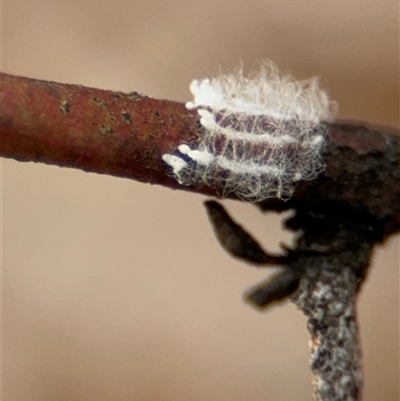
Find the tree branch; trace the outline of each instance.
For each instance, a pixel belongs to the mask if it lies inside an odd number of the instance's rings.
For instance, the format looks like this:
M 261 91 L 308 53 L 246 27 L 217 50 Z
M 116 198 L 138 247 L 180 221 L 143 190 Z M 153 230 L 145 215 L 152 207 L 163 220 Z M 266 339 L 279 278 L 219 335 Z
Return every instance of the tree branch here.
M 182 103 L 152 99 L 134 92 L 129 94 L 83 87 L 78 85 L 63 84 L 1 74 L 1 132 L 0 155 L 22 161 L 31 161 L 81 169 L 86 171 L 128 178 L 143 182 L 218 196 L 216 191 L 207 187 L 194 188 L 181 186 L 168 173 L 168 168 L 161 158 L 163 154 L 174 152 L 179 144 L 196 142 L 202 129 L 195 111 L 187 110 Z M 388 219 L 387 234 L 400 229 L 400 129 L 372 125 L 367 123 L 339 121 L 329 126 L 330 140 L 323 152 L 327 168 L 316 180 L 299 183 L 292 199 L 288 203 L 273 199 L 262 202 L 263 209 L 280 210 L 296 207 L 296 202 L 318 202 L 323 201 L 348 202 L 352 207 L 367 211 L 376 217 Z

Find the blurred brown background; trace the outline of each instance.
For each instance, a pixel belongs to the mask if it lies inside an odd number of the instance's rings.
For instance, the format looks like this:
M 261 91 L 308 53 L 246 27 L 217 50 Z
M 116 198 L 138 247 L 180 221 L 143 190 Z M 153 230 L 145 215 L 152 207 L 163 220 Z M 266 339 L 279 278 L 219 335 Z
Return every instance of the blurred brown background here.
M 269 274 L 229 258 L 218 246 L 204 213 L 201 196 L 73 170 L 2 159 L 3 284 L 3 399 L 9 401 L 82 400 L 175 400 L 311 400 L 311 386 L 308 365 L 308 338 L 305 318 L 289 303 L 261 314 L 242 302 L 242 292 Z M 2 71 L 42 79 L 126 91 L 138 91 L 153 97 L 189 101 L 188 83 L 194 78 L 212 75 L 221 67 L 230 70 L 242 59 L 248 69 L 259 59 L 268 58 L 300 79 L 318 75 L 340 107 L 340 116 L 399 126 L 399 3 L 395 0 L 286 1 L 282 0 L 227 1 L 129 0 L 2 0 Z M 376 252 L 369 279 L 360 297 L 359 310 L 366 377 L 365 400 L 399 400 L 399 237 L 395 237 Z M 259 237 L 267 249 L 277 250 L 279 241 L 291 242 L 291 235 L 280 231 L 281 215 L 261 215 L 253 206 L 227 201 L 226 205 L 235 217 Z

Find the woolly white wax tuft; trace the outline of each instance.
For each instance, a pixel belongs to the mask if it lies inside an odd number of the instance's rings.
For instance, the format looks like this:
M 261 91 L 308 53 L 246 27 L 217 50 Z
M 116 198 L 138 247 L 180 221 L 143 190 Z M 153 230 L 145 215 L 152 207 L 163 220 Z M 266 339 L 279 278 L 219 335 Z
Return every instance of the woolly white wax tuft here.
M 172 167 L 173 174 L 182 185 L 191 186 L 206 185 L 216 189 L 221 195 L 225 196 L 232 192 L 244 200 L 258 202 L 271 197 L 277 197 L 285 200 L 290 198 L 298 181 L 314 179 L 326 167 L 321 155 L 327 138 L 325 122 L 332 121 L 336 106 L 319 86 L 318 79 L 314 78 L 298 82 L 289 75 L 281 75 L 275 65 L 270 62 L 262 62 L 259 69 L 247 76 L 243 75 L 243 70 L 209 79 L 194 80 L 189 87 L 195 99 L 185 105 L 189 109 L 197 109 L 204 131 L 197 144 L 182 144 L 178 147 L 176 155 L 164 154 L 162 159 Z

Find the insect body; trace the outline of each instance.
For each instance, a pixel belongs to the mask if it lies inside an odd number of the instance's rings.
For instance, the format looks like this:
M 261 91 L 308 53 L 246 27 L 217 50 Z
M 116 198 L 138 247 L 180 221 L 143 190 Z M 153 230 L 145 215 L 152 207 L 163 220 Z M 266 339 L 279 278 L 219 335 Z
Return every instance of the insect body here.
M 334 103 L 330 101 L 326 93 L 319 88 L 318 80 L 314 78 L 306 81 L 296 81 L 289 75 L 284 76 L 280 75 L 275 65 L 264 61 L 258 71 L 246 77 L 241 68 L 235 73 L 209 79 L 195 80 L 189 85 L 195 101 L 186 103 L 187 109 L 197 109 L 204 132 L 196 145 L 183 144 L 179 145 L 176 154 L 163 154 L 163 160 L 172 167 L 173 174 L 182 185 L 207 185 L 218 190 L 223 196 L 233 192 L 242 199 L 255 202 L 271 197 L 287 199 L 292 195 L 295 182 L 302 180 L 312 180 L 326 167 L 321 155 L 326 136 L 325 127 L 321 122 L 331 119 Z

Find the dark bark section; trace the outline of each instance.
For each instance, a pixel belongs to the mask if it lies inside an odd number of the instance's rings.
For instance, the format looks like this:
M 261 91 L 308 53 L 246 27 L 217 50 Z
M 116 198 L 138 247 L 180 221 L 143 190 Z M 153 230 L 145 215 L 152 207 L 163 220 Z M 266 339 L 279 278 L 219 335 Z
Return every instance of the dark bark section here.
M 208 214 L 209 219 L 214 229 L 214 232 L 219 242 L 224 249 L 234 257 L 250 262 L 256 265 L 280 265 L 288 263 L 290 259 L 288 256 L 273 255 L 265 252 L 259 244 L 251 235 L 232 219 L 223 207 L 218 203 L 214 201 L 208 201 L 204 203 Z
M 400 134 L 398 129 L 388 127 L 376 126 L 360 122 L 339 122 L 329 125 L 329 141 L 325 148 L 323 157 L 326 163 L 326 169 L 316 180 L 299 183 L 292 198 L 286 203 L 273 199 L 264 201 L 260 206 L 263 210 L 314 209 L 317 214 L 320 209 L 330 208 L 333 215 L 337 209 L 339 214 L 344 204 L 356 213 L 365 212 L 372 218 L 381 221 L 385 226 L 385 236 L 398 231 L 400 226 Z

